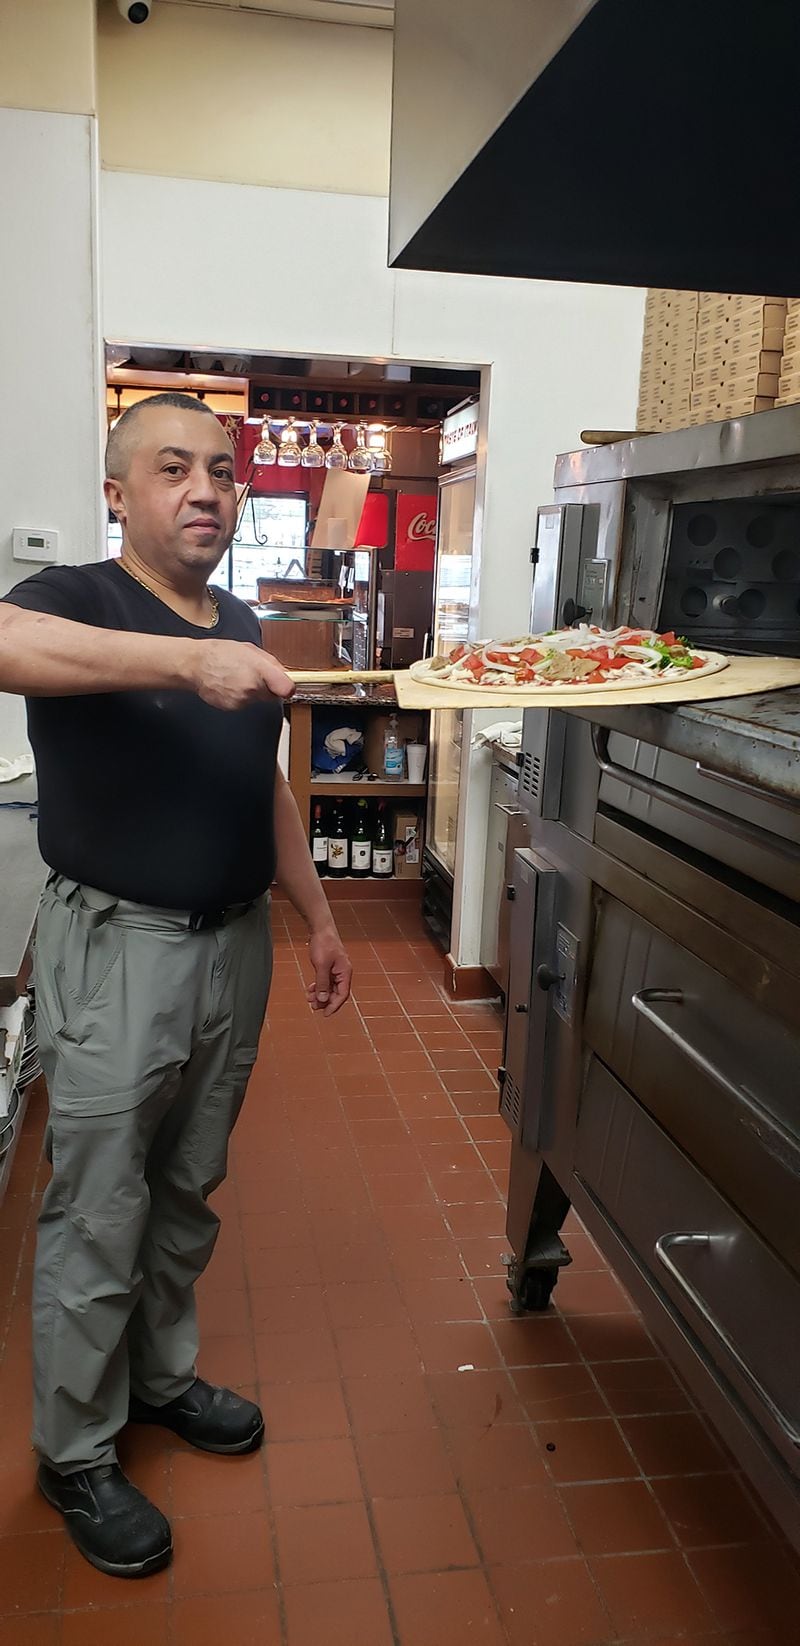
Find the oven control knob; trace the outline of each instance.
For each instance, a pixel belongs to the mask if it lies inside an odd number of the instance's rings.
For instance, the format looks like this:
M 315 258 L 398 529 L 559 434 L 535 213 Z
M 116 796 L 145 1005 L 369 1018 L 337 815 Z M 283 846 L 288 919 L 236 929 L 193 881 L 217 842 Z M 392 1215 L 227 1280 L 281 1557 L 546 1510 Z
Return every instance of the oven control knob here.
M 536 980 L 540 989 L 547 991 L 563 979 L 563 974 L 556 973 L 548 965 L 544 964 L 537 969 L 536 976 Z
M 573 599 L 569 598 L 565 602 L 562 611 L 562 619 L 564 626 L 570 627 L 591 615 L 591 610 L 576 603 Z

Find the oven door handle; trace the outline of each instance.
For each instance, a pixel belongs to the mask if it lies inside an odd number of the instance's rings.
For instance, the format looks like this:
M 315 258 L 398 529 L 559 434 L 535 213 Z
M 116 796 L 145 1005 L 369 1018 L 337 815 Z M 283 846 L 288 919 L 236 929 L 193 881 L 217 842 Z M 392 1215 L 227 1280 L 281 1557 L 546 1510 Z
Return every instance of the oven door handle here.
M 733 1080 L 694 1040 L 688 1039 L 670 1019 L 656 1008 L 660 1005 L 683 1007 L 687 1003 L 681 989 L 646 988 L 634 993 L 631 1002 L 635 1011 L 668 1039 L 687 1059 L 693 1066 L 734 1099 L 753 1119 L 757 1137 L 767 1132 L 766 1146 L 799 1177 L 800 1171 L 797 1137 L 781 1124 L 741 1081 Z
M 793 1447 L 800 1448 L 800 1430 L 780 1408 L 745 1360 L 728 1333 L 712 1312 L 699 1291 L 683 1273 L 671 1254 L 675 1251 L 690 1248 L 712 1251 L 714 1246 L 725 1243 L 725 1236 L 710 1234 L 706 1232 L 672 1232 L 659 1237 L 654 1244 L 655 1255 L 678 1289 L 688 1298 L 710 1332 L 733 1362 L 742 1378 L 759 1401 L 770 1414 L 776 1425 Z
M 657 801 L 663 802 L 704 823 L 717 827 L 746 841 L 750 844 L 786 858 L 793 863 L 800 863 L 800 845 L 787 841 L 763 828 L 681 792 L 613 761 L 608 752 L 609 730 L 593 723 L 591 727 L 591 742 L 596 761 L 603 774 Z
M 798 803 L 797 799 L 770 789 L 763 785 L 731 774 L 719 772 L 697 760 L 695 767 L 698 775 L 723 785 L 733 788 L 750 796 L 771 801 L 798 815 Z

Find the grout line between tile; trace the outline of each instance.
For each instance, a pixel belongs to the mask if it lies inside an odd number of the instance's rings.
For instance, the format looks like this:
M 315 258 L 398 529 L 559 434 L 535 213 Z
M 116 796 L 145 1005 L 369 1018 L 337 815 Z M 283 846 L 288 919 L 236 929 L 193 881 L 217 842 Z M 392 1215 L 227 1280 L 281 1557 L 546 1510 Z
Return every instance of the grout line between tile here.
M 264 1480 L 268 1522 L 274 1575 L 274 1585 L 278 1608 L 281 1646 L 288 1646 L 288 1628 L 284 1590 L 281 1573 L 276 1521 L 270 1488 L 269 1465 L 269 1410 L 264 1413 L 266 1429 L 265 1442 L 260 1449 L 260 1462 Z M 244 1263 L 243 1236 L 236 1167 L 234 1162 L 228 1176 L 234 1178 L 236 1218 L 242 1255 L 242 1269 L 249 1324 L 249 1334 L 255 1372 L 257 1396 L 260 1402 L 262 1397 L 255 1348 L 255 1335 L 252 1306 L 252 1291 L 249 1266 Z M 173 1620 L 173 1613 L 170 1607 L 169 1626 L 171 1632 Z M 168 1646 L 175 1646 L 171 1637 Z

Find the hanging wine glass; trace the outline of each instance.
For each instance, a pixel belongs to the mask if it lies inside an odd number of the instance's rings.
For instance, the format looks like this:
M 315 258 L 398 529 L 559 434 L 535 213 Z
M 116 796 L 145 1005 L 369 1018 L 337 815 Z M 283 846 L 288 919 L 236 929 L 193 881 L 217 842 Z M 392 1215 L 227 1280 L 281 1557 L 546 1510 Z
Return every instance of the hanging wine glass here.
M 349 458 L 349 465 L 350 470 L 361 473 L 370 472 L 373 466 L 372 455 L 366 443 L 364 426 L 360 424 L 357 428 L 356 444 Z
M 270 437 L 269 430 L 269 421 L 266 417 L 262 423 L 261 438 L 253 451 L 253 460 L 255 464 L 267 466 L 274 465 L 277 459 L 277 452 L 275 444 Z
M 318 469 L 325 467 L 326 460 L 323 448 L 319 445 L 317 437 L 317 422 L 312 420 L 309 427 L 309 438 L 308 443 L 302 452 L 301 461 L 303 467 Z
M 341 470 L 348 468 L 348 454 L 341 441 L 342 423 L 335 423 L 333 430 L 333 441 L 325 457 L 325 465 L 327 469 Z
M 299 437 L 294 418 L 290 417 L 281 433 L 277 459 L 279 466 L 296 467 L 300 465 L 302 460 L 302 450 Z
M 373 425 L 368 429 L 367 442 L 372 461 L 371 466 L 374 473 L 382 474 L 390 472 L 392 465 L 391 453 L 389 447 L 389 430 L 381 425 Z

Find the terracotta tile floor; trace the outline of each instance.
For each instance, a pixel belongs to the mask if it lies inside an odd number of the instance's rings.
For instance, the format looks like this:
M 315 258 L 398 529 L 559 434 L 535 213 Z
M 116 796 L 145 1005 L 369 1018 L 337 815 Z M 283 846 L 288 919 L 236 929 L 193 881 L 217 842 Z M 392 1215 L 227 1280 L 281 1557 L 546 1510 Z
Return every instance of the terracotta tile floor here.
M 36 1092 L 0 1221 L 0 1298 L 4 1320 L 0 1380 L 0 1638 L 5 1646 L 290 1646 L 678 1646 L 790 1646 L 800 1613 L 799 1570 L 661 1356 L 588 1236 L 571 1216 L 567 1233 L 574 1260 L 547 1316 L 514 1321 L 508 1314 L 502 1267 L 507 1134 L 497 1115 L 494 1075 L 501 1044 L 500 1018 L 487 1006 L 449 1006 L 438 985 L 442 966 L 413 909 L 389 903 L 340 905 L 340 920 L 357 968 L 356 1004 L 330 1024 L 310 1017 L 301 992 L 305 959 L 299 924 L 283 906 L 277 907 L 275 986 L 259 1063 L 232 1147 L 231 1176 L 217 1197 L 224 1223 L 214 1260 L 200 1287 L 204 1374 L 260 1396 L 271 1441 L 255 1458 L 228 1461 L 198 1454 L 156 1430 L 132 1431 L 120 1451 L 131 1474 L 174 1519 L 175 1560 L 171 1570 L 137 1586 L 102 1578 L 77 1557 L 53 1512 L 35 1495 L 29 1445 L 29 1288 L 45 1099 Z

